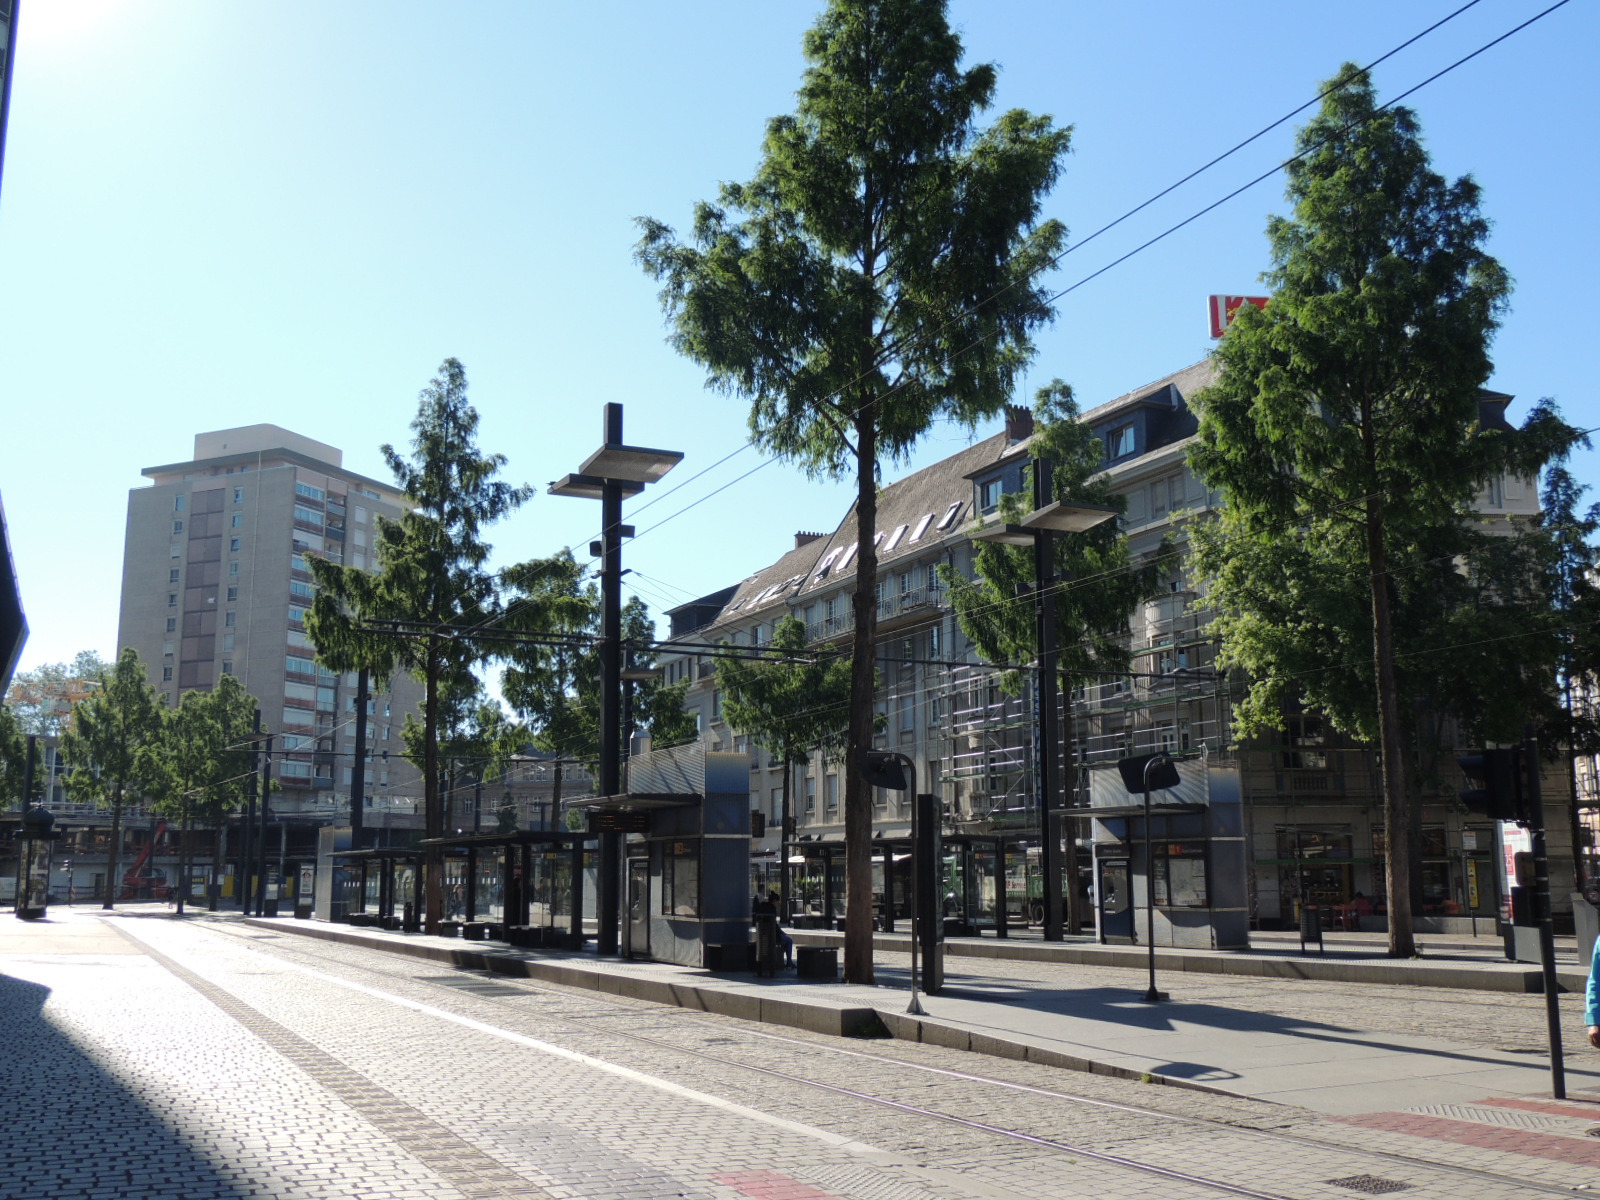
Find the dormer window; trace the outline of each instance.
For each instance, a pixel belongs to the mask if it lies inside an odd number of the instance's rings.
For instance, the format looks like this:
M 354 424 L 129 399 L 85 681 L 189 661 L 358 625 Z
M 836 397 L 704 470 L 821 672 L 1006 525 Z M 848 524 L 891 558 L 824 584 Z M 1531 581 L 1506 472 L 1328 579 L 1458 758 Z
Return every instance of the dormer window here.
M 1129 456 L 1135 453 L 1135 427 L 1131 423 L 1110 431 L 1105 438 L 1106 457 L 1113 460 Z
M 999 477 L 978 483 L 978 508 L 981 513 L 987 514 L 995 511 L 998 507 L 999 499 L 1003 492 L 1002 481 Z
M 952 525 L 963 506 L 963 502 L 959 501 L 950 505 L 936 527 L 937 531 L 944 531 Z

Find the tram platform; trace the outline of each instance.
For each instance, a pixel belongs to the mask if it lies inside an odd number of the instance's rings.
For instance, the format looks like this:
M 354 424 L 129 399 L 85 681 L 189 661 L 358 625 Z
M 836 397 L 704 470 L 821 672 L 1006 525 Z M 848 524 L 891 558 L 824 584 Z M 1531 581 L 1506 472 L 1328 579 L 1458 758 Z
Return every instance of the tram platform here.
M 958 939 L 946 944 L 945 989 L 920 999 L 924 1014 L 909 1014 L 909 937 L 904 933 L 876 935 L 876 986 L 709 971 L 674 964 L 598 957 L 591 951 L 532 950 L 411 933 L 266 917 L 249 924 L 537 982 L 547 982 L 837 1036 L 892 1037 L 1062 1068 L 1296 1105 L 1327 1113 L 1353 1114 L 1429 1105 L 1470 1104 L 1494 1096 L 1550 1096 L 1549 1059 L 1539 1051 L 1544 1020 L 1535 967 L 1506 962 L 1499 939 L 1440 936 L 1424 940 L 1420 960 L 1384 959 L 1382 938 L 1352 934 L 1329 939 L 1325 954 L 1301 955 L 1293 935 L 1263 935 L 1251 951 L 1158 950 L 1157 977 L 1169 1000 L 1144 1002 L 1146 949 L 1023 937 Z M 1568 1095 L 1600 1105 L 1600 1057 L 1581 1049 L 1581 977 L 1571 937 L 1559 949 L 1561 998 Z M 1293 988 L 1256 986 L 1255 980 L 1393 984 L 1396 991 L 1349 989 L 1297 1007 Z M 1513 1018 L 1519 1035 L 1467 1038 L 1456 1025 L 1465 1004 L 1488 1029 L 1497 1013 Z M 795 930 L 796 946 L 840 944 L 843 935 Z M 1447 989 L 1429 1000 L 1413 988 Z

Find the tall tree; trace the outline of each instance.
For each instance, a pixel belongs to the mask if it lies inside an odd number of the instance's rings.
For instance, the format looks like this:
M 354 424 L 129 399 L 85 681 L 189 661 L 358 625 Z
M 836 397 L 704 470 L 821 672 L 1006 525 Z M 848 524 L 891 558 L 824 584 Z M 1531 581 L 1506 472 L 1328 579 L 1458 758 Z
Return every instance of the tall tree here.
M 151 781 L 152 758 L 148 749 L 160 739 L 163 701 L 148 681 L 147 671 L 134 649 L 126 648 L 114 667 L 101 671 L 100 687 L 74 708 L 71 726 L 61 737 L 61 750 L 71 770 L 65 782 L 70 794 L 88 799 L 112 815 L 103 907 L 113 909 L 117 890 L 122 815 L 131 798 Z
M 1074 681 L 1124 675 L 1129 671 L 1128 620 L 1134 607 L 1160 589 L 1160 565 L 1169 544 L 1136 565 L 1117 521 L 1107 521 L 1085 532 L 1053 536 L 1055 576 L 1062 581 L 1053 588 L 1052 609 L 1057 629 L 1059 688 L 1063 708 L 1061 757 L 1068 788 L 1063 807 L 1071 808 L 1075 775 L 1071 703 Z M 970 580 L 946 564 L 939 568 L 960 627 L 987 661 L 1010 664 L 1033 661 L 1040 656 L 1034 598 L 1036 568 L 1033 549 L 983 541 L 977 547 L 974 578 Z M 1070 386 L 1058 379 L 1035 393 L 1032 455 L 1052 466 L 1052 496 L 1061 501 L 1126 510 L 1126 499 L 1100 473 L 1105 458 L 1102 444 L 1080 420 Z M 1067 860 L 1067 926 L 1074 933 L 1083 922 L 1077 879 L 1076 836 L 1069 834 Z M 1032 508 L 1031 465 L 1024 491 L 1001 496 L 1000 520 L 1015 524 Z M 1019 696 L 1027 685 L 1022 672 L 1012 669 L 1000 675 L 1001 689 Z
M 1542 526 L 1552 540 L 1553 550 L 1547 576 L 1550 607 L 1556 616 L 1560 648 L 1558 678 L 1561 702 L 1559 726 L 1541 739 L 1541 745 L 1562 747 L 1572 802 L 1569 811 L 1569 831 L 1574 849 L 1574 887 L 1581 891 L 1590 883 L 1586 869 L 1576 763 L 1579 756 L 1600 752 L 1600 717 L 1590 693 L 1595 678 L 1600 676 L 1600 589 L 1597 585 L 1595 535 L 1600 529 L 1600 503 L 1580 511 L 1581 500 L 1588 488 L 1576 480 L 1562 461 L 1547 469 L 1541 494 Z
M 846 980 L 872 983 L 871 794 L 856 752 L 871 746 L 874 686 L 877 485 L 880 459 L 902 460 L 936 419 L 973 423 L 1000 410 L 1032 352 L 1031 331 L 1052 314 L 1038 279 L 1065 242 L 1064 226 L 1037 218 L 1071 140 L 1049 117 L 1010 110 L 985 130 L 976 125 L 995 93 L 996 69 L 987 63 L 961 71 L 962 48 L 941 0 L 833 0 L 803 41 L 806 61 L 796 112 L 769 121 L 758 173 L 748 184 L 724 184 L 717 203 L 698 204 L 690 243 L 657 220 L 642 218 L 638 260 L 658 281 L 676 349 L 706 366 L 710 386 L 749 399 L 753 441 L 814 476 L 855 477 L 857 537 L 849 754 L 846 760 Z
M 791 615 L 777 622 L 768 648 L 776 657 L 760 659 L 731 654 L 718 655 L 718 683 L 724 694 L 723 714 L 730 728 L 747 736 L 782 767 L 781 812 L 782 845 L 786 847 L 792 830 L 792 779 L 795 766 L 805 763 L 816 750 L 837 757 L 847 743 L 851 669 L 846 658 L 806 655 L 807 639 L 805 624 Z M 780 878 L 782 911 L 788 911 L 790 879 L 786 852 Z
M 1347 63 L 1331 83 L 1318 115 L 1300 131 L 1286 175 L 1293 215 L 1269 220 L 1271 304 L 1242 314 L 1214 352 L 1221 369 L 1217 384 L 1193 398 L 1202 420 L 1191 460 L 1197 474 L 1226 497 L 1222 518 L 1198 537 L 1199 561 L 1220 611 L 1224 660 L 1253 674 L 1251 695 L 1238 712 L 1245 730 L 1278 724 L 1286 678 L 1338 725 L 1376 741 L 1381 752 L 1391 956 L 1414 953 L 1411 874 L 1413 813 L 1406 786 L 1406 754 L 1396 648 L 1397 559 L 1432 531 L 1459 524 L 1483 480 L 1503 470 L 1532 476 L 1547 445 L 1537 436 L 1511 436 L 1479 426 L 1481 388 L 1491 372 L 1489 345 L 1511 285 L 1501 266 L 1482 249 L 1489 227 L 1479 211 L 1479 187 L 1468 177 L 1450 183 L 1431 170 L 1413 111 L 1379 105 L 1366 73 Z M 1291 676 L 1307 644 L 1335 631 L 1344 654 Z M 1364 583 L 1335 610 L 1320 589 L 1336 576 Z
M 184 913 L 192 876 L 192 843 L 196 826 L 213 829 L 213 870 L 221 868 L 226 818 L 242 806 L 253 767 L 254 748 L 253 727 L 257 704 L 234 676 L 224 674 L 214 690 L 185 692 L 176 708 L 165 710 L 160 737 L 146 746 L 148 787 L 156 799 L 156 809 L 176 821 L 181 831 L 177 912 Z
M 346 669 L 377 657 L 371 633 L 390 632 L 394 664 L 410 671 L 424 686 L 421 749 L 426 837 L 443 837 L 447 827 L 440 789 L 438 746 L 442 700 L 467 689 L 475 666 L 489 657 L 492 648 L 472 635 L 498 618 L 499 600 L 495 576 L 485 568 L 491 548 L 481 531 L 528 500 L 532 489 L 494 479 L 507 459 L 482 453 L 475 442 L 479 416 L 468 402 L 465 369 L 452 357 L 420 394 L 409 458 L 386 444 L 381 449 L 398 486 L 416 506 L 397 521 L 380 519 L 376 543 L 377 573 L 310 558 L 318 593 L 307 618 L 307 631 L 322 660 L 335 669 Z M 426 863 L 425 929 L 435 933 L 444 910 L 439 847 L 431 847 Z

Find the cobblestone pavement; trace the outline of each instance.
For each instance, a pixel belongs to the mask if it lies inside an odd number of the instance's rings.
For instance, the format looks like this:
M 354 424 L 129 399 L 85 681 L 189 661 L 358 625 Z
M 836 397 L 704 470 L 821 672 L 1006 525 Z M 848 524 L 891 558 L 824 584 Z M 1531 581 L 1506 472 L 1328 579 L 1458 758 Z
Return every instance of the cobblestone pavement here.
M 1305 1200 L 1404 1191 L 1415 1197 L 1529 1197 L 1586 1188 L 1600 1177 L 1600 1140 L 1587 1136 L 1599 1108 L 1494 1098 L 1457 1110 L 1327 1119 L 1302 1110 L 1060 1071 L 914 1044 L 834 1039 L 578 991 L 508 981 L 360 948 L 273 934 L 232 919 L 126 912 L 108 918 L 72 913 L 31 941 L 8 938 L 0 955 L 0 1039 L 16 1116 L 0 1159 L 0 1197 L 22 1200 L 231 1200 L 235 1197 L 492 1197 L 907 1200 L 926 1198 L 1260 1196 Z M 1521 1018 L 1478 1008 L 1479 995 L 1396 997 L 1397 989 L 1214 978 L 1215 1003 L 1313 1007 L 1342 1022 L 1450 1022 L 1452 1037 L 1523 1038 Z M 994 962 L 983 967 L 996 980 L 1057 969 Z

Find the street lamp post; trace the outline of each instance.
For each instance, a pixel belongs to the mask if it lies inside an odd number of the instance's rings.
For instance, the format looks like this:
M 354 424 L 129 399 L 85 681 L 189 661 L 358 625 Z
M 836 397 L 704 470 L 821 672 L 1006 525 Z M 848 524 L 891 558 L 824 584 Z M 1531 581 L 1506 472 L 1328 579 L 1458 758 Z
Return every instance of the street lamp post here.
M 1054 548 L 1056 534 L 1082 533 L 1119 515 L 1113 507 L 1052 500 L 1053 463 L 1037 456 L 1032 461 L 1034 509 L 1016 523 L 987 523 L 967 532 L 971 539 L 1031 548 L 1033 552 L 1036 645 L 1038 649 L 1036 748 L 1036 790 L 1041 838 L 1040 865 L 1045 916 L 1043 934 L 1046 941 L 1060 941 L 1064 939 L 1061 838 L 1052 828 L 1051 815 L 1064 790 L 1057 750 L 1061 740 L 1058 707 L 1059 644 L 1053 601 L 1057 584 Z M 1068 837 L 1076 836 L 1068 826 Z
M 600 666 L 601 700 L 599 791 L 606 797 L 620 793 L 621 711 L 621 549 L 623 538 L 633 536 L 633 527 L 622 525 L 622 500 L 641 493 L 647 484 L 659 480 L 682 459 L 683 453 L 630 446 L 623 443 L 623 405 L 607 402 L 604 412 L 604 440 L 601 448 L 586 460 L 578 471 L 550 484 L 551 495 L 596 499 L 602 502 L 602 539 L 590 548 L 602 560 Z M 600 833 L 600 859 L 597 883 L 597 952 L 609 955 L 619 952 L 619 933 L 622 833 L 611 831 Z

